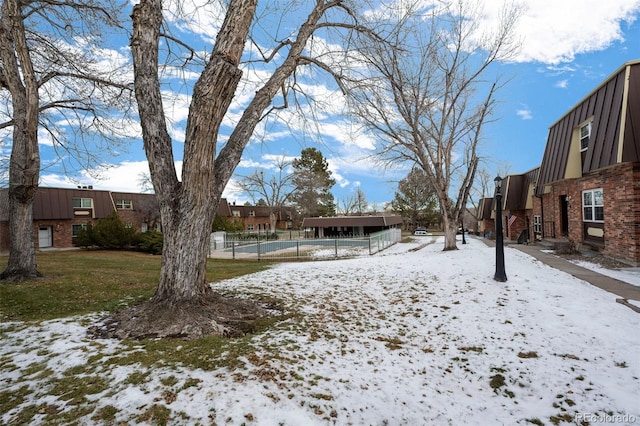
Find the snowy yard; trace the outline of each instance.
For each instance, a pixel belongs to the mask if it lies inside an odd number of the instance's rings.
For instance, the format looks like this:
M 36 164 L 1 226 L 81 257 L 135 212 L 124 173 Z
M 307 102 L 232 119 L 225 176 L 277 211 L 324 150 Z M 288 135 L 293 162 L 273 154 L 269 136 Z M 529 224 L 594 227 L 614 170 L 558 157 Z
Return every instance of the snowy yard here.
M 341 260 L 281 264 L 263 272 L 226 281 L 215 288 L 246 294 L 271 294 L 298 314 L 248 341 L 252 349 L 232 368 L 195 369 L 180 365 L 121 364 L 116 360 L 142 347 L 109 340 L 86 339 L 86 325 L 100 316 L 56 320 L 35 325 L 0 323 L 0 393 L 23 396 L 13 409 L 0 414 L 0 424 L 11 424 L 24 415 L 24 406 L 34 406 L 31 424 L 43 424 L 49 412 L 77 411 L 83 424 L 95 423 L 110 413 L 113 424 L 159 423 L 150 408 L 168 415 L 168 424 L 347 425 L 380 425 L 601 424 L 640 424 L 640 314 L 615 302 L 616 296 L 551 268 L 514 249 L 505 248 L 507 283 L 494 282 L 494 250 L 475 238 L 455 252 L 442 252 L 441 240 L 420 248 L 431 236 L 409 243 L 400 243 L 377 255 Z M 109 385 L 83 398 L 70 399 L 54 389 L 55 378 L 74 374 L 74 381 L 97 375 Z

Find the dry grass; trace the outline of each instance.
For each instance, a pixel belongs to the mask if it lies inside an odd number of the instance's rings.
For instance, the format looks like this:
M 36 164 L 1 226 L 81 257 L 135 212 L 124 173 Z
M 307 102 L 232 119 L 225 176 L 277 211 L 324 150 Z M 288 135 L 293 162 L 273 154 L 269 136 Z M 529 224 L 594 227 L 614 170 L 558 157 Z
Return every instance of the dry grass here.
M 161 260 L 160 256 L 128 251 L 73 250 L 69 251 L 39 253 L 37 257 L 38 269 L 45 277 L 21 283 L 0 283 L 0 319 L 5 320 L 37 321 L 102 311 L 108 311 L 152 297 L 158 283 Z M 207 266 L 207 279 L 211 282 L 260 271 L 268 267 L 268 263 L 236 260 L 219 260 L 209 259 Z M 3 270 L 8 259 L 3 255 L 0 260 Z

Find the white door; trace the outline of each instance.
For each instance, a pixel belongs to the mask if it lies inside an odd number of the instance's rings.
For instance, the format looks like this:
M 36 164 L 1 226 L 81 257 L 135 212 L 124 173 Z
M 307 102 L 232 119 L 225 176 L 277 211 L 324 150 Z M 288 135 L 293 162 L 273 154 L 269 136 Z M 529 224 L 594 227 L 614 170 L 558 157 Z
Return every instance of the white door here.
M 44 248 L 51 247 L 53 246 L 52 239 L 52 227 L 39 227 L 38 236 L 39 240 L 39 248 Z

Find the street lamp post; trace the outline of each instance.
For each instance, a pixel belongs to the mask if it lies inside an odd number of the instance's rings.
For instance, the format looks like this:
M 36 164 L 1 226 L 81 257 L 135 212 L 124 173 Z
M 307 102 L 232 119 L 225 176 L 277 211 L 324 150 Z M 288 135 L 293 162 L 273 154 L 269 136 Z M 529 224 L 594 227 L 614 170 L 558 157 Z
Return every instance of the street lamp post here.
M 507 278 L 505 270 L 504 257 L 503 232 L 502 225 L 502 193 L 501 195 L 502 178 L 498 175 L 494 180 L 496 188 L 495 198 L 496 200 L 496 222 L 495 226 L 496 230 L 496 266 L 494 280 L 502 282 L 506 282 Z
M 465 234 L 464 221 L 461 221 L 462 239 L 462 244 L 467 244 L 465 237 Z

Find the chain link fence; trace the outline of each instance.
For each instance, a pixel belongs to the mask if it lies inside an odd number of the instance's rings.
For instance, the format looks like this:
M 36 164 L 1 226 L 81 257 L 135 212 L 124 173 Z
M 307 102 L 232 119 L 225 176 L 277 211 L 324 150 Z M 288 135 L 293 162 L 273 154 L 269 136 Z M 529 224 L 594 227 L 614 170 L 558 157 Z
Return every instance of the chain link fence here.
M 210 257 L 217 258 L 256 260 L 313 260 L 342 258 L 374 254 L 387 248 L 401 240 L 401 229 L 395 228 L 382 231 L 365 236 L 345 238 L 331 238 L 313 239 L 307 238 L 270 240 L 257 238 L 253 239 L 228 239 L 221 233 L 215 233 L 211 235 Z

